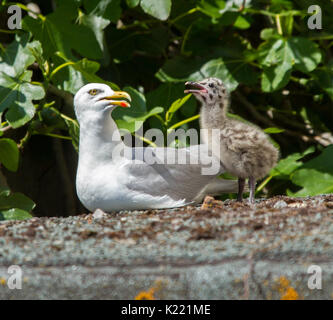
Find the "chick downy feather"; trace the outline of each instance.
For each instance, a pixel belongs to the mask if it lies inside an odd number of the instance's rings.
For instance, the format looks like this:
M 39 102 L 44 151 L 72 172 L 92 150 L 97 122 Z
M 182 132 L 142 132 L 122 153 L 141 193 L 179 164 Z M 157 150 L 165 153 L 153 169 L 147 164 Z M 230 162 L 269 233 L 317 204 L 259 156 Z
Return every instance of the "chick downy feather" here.
M 242 195 L 244 187 L 244 179 L 249 178 L 250 196 L 250 202 L 254 201 L 254 197 L 255 181 L 267 175 L 271 169 L 276 165 L 279 155 L 278 151 L 270 141 L 268 136 L 259 128 L 241 121 L 233 119 L 227 116 L 227 111 L 230 104 L 230 95 L 227 89 L 221 80 L 216 78 L 210 78 L 197 82 L 187 82 L 185 92 L 194 94 L 195 96 L 202 104 L 200 115 L 200 124 L 202 131 L 203 135 L 202 139 L 209 147 L 214 155 L 220 158 L 227 172 L 239 178 L 239 195 L 238 199 L 242 201 Z M 219 129 L 218 134 L 214 135 L 213 129 Z

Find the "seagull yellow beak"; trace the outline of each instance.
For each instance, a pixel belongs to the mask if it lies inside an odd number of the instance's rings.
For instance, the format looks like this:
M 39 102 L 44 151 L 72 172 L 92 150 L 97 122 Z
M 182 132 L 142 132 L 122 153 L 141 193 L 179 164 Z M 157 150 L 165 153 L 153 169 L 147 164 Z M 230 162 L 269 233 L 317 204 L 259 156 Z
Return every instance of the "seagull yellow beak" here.
M 103 100 L 108 100 L 110 101 L 110 105 L 116 105 L 122 107 L 130 107 L 131 98 L 129 94 L 127 92 L 119 91 L 115 91 L 113 95 L 111 96 L 107 96 L 100 99 Z

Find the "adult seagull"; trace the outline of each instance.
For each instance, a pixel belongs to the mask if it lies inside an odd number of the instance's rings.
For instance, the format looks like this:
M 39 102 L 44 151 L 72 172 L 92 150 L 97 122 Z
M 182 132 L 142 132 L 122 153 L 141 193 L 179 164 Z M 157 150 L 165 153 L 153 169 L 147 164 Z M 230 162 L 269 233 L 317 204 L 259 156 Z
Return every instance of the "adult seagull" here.
M 233 192 L 237 192 L 237 181 L 220 179 L 216 177 L 225 171 L 218 159 L 218 171 L 214 175 L 208 174 L 203 174 L 203 170 L 213 158 L 207 153 L 203 151 L 202 144 L 185 148 L 161 148 L 144 147 L 132 148 L 124 144 L 116 124 L 111 116 L 112 112 L 117 106 L 129 108 L 131 99 L 128 93 L 120 91 L 113 91 L 108 85 L 93 83 L 84 86 L 77 92 L 74 98 L 74 104 L 76 116 L 80 125 L 79 158 L 76 181 L 76 188 L 79 199 L 86 208 L 93 211 L 99 208 L 106 212 L 124 210 L 168 208 L 178 207 L 191 203 L 199 202 L 207 195 Z M 172 161 L 175 157 L 177 161 Z

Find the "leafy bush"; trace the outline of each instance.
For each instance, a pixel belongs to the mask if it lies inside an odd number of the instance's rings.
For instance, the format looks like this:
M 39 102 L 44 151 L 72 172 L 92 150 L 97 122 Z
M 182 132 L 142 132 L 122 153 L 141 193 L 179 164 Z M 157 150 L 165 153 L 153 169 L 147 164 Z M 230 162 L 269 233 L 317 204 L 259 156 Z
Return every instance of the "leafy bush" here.
M 8 5 L 16 4 L 3 1 L 0 7 L 2 26 L 0 32 L 0 109 L 2 125 L 0 132 L 0 159 L 6 176 L 19 167 L 19 157 L 36 135 L 48 136 L 51 144 L 52 139 L 71 140 L 77 150 L 79 129 L 72 110 L 72 95 L 86 82 L 103 82 L 116 89 L 122 87 L 133 96 L 132 109 L 118 110 L 113 114 L 119 127 L 128 129 L 134 134 L 136 120 L 144 122 L 144 128 L 158 127 L 166 133 L 175 128 L 198 127 L 198 105 L 194 98 L 183 94 L 184 81 L 213 76 L 221 78 L 232 92 L 231 112 L 262 127 L 281 148 L 281 161 L 258 187 L 258 192 L 269 195 L 284 193 L 295 196 L 302 196 L 333 192 L 332 145 L 333 107 L 333 67 L 332 48 L 333 40 L 332 3 L 326 0 L 316 1 L 323 13 L 322 30 L 310 30 L 306 24 L 310 16 L 307 11 L 313 1 L 303 0 L 242 1 L 230 0 L 60 0 L 56 1 L 36 1 L 42 12 L 22 3 L 16 3 L 23 11 L 22 30 L 8 30 L 6 26 Z M 28 217 L 35 204 L 20 193 L 11 193 L 1 173 L 0 218 Z M 74 214 L 73 207 L 67 206 L 68 214 Z M 34 165 L 38 166 L 39 158 L 35 157 Z M 69 178 L 64 183 L 72 184 Z

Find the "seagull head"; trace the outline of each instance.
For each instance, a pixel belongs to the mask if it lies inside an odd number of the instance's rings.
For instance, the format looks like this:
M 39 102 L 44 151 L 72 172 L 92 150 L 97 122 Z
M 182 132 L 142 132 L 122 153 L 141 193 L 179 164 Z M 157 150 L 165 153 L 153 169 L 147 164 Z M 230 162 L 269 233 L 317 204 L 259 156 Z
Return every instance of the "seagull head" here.
M 185 83 L 185 93 L 191 93 L 201 102 L 206 105 L 211 105 L 219 103 L 223 99 L 229 95 L 227 88 L 221 80 L 217 78 L 208 78 L 198 82 L 189 81 Z
M 93 113 L 103 113 L 108 110 L 110 111 L 118 106 L 128 108 L 126 107 L 130 107 L 131 98 L 129 94 L 125 92 L 121 91 L 113 91 L 108 85 L 99 83 L 91 83 L 84 86 L 75 94 L 74 98 L 74 102 L 75 112 L 78 120 L 86 113 L 90 114 Z

